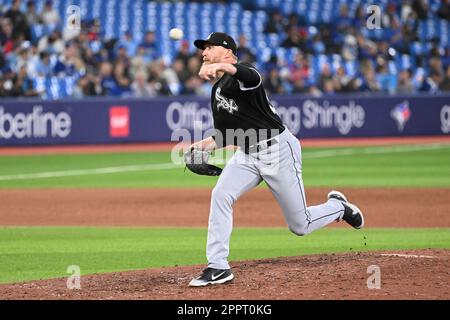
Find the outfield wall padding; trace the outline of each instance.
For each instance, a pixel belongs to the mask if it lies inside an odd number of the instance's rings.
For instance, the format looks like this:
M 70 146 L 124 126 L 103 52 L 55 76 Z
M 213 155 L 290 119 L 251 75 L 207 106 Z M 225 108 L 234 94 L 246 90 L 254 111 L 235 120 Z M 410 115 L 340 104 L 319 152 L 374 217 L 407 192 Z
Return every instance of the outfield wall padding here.
M 197 140 L 213 126 L 209 98 L 191 97 L 168 97 L 143 100 L 139 99 L 94 99 L 53 101 L 31 100 L 0 100 L 0 145 L 42 145 L 87 144 L 137 142 L 158 142 L 179 141 L 179 137 L 189 133 L 193 140 Z M 399 96 L 385 97 L 350 96 L 316 98 L 301 96 L 271 96 L 272 103 L 285 123 L 298 138 L 412 136 L 435 135 L 450 135 L 450 94 L 437 96 Z

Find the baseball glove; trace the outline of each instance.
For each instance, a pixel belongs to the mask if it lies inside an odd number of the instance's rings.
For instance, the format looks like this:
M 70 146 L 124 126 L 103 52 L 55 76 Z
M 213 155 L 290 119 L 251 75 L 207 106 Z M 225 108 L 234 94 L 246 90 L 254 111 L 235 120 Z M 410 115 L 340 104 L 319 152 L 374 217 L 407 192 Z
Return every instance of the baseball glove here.
M 196 148 L 192 148 L 184 154 L 184 158 L 185 162 L 187 168 L 194 173 L 201 175 L 214 176 L 219 176 L 223 170 L 216 166 L 209 164 L 208 160 L 210 153 L 209 151 L 204 151 Z

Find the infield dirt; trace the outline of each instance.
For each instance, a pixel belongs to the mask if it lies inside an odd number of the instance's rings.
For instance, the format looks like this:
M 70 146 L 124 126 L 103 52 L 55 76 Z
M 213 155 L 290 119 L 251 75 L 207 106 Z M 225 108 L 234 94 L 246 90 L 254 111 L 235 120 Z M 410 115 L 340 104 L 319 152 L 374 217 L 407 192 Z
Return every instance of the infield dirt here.
M 1 207 L 0 212 L 0 225 L 31 226 L 189 226 L 206 227 L 208 220 L 211 190 L 206 188 L 192 188 L 188 189 L 58 189 L 0 190 Z M 366 227 L 450 227 L 450 189 L 380 188 L 338 188 L 365 213 Z M 236 202 L 234 209 L 234 225 L 254 227 L 286 227 L 280 207 L 267 188 L 256 188 L 245 195 Z M 307 205 L 313 205 L 325 202 L 329 188 L 306 188 Z M 348 227 L 343 224 L 337 223 L 333 227 Z

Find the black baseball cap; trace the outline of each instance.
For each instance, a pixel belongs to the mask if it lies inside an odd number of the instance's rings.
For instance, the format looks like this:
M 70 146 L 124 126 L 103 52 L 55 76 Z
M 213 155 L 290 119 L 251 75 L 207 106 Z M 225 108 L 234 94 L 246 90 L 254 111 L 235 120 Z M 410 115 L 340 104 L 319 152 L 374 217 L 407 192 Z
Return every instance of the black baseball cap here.
M 194 45 L 198 48 L 204 50 L 206 45 L 209 44 L 217 46 L 221 46 L 227 49 L 231 49 L 234 55 L 237 51 L 237 47 L 235 42 L 233 38 L 227 34 L 226 33 L 218 32 L 214 32 L 209 35 L 207 39 L 203 40 L 199 39 L 194 41 Z

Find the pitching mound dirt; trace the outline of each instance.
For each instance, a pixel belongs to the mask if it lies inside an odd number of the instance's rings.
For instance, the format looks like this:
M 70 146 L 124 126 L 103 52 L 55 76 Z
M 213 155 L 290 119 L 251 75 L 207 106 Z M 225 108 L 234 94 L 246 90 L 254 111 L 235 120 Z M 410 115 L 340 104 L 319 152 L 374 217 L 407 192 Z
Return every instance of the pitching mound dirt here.
M 0 286 L 0 299 L 162 299 L 198 299 L 202 300 L 215 299 L 267 299 L 271 300 L 308 299 L 450 299 L 450 250 L 429 250 L 418 250 L 387 252 L 383 251 L 360 253 L 331 254 L 269 259 L 231 263 L 236 279 L 230 284 L 200 288 L 192 288 L 187 286 L 190 279 L 201 271 L 201 266 L 188 266 L 84 276 L 81 279 L 81 289 L 67 290 L 67 278 L 6 285 Z M 377 289 L 377 282 L 370 277 L 375 275 L 374 270 L 379 267 L 380 283 Z

